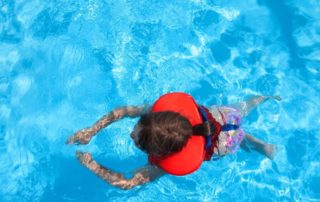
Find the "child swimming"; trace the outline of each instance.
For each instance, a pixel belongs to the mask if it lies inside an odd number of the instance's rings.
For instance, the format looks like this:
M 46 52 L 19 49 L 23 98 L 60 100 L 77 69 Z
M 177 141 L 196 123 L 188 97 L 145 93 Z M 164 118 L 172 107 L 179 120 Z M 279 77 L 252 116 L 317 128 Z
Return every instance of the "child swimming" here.
M 244 102 L 239 103 L 227 106 L 212 106 L 208 109 L 205 107 L 196 103 L 190 95 L 183 93 L 170 93 L 162 96 L 154 103 L 152 107 L 150 105 L 121 107 L 116 109 L 105 115 L 90 127 L 80 130 L 68 138 L 66 144 L 88 144 L 90 141 L 98 132 L 112 123 L 125 117 L 135 118 L 141 116 L 139 120 L 130 136 L 133 140 L 136 146 L 148 154 L 148 164 L 136 170 L 132 178 L 128 179 L 121 174 L 104 167 L 94 160 L 89 152 L 84 153 L 80 151 L 75 152 L 80 163 L 107 182 L 114 186 L 124 189 L 130 189 L 138 185 L 144 184 L 162 176 L 166 174 L 181 175 L 185 175 L 196 171 L 201 165 L 202 161 L 217 160 L 228 154 L 235 153 L 239 147 L 248 152 L 252 150 L 256 151 L 264 155 L 269 159 L 273 159 L 277 151 L 276 145 L 268 144 L 257 138 L 243 131 L 241 127 L 241 119 L 259 104 L 269 99 L 281 100 L 280 96 L 256 96 Z

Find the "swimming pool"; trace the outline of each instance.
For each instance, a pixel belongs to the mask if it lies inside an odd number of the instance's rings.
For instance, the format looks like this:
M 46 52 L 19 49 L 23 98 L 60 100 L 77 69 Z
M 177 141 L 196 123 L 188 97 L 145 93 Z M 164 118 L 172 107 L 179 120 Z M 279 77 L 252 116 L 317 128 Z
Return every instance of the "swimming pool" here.
M 210 0 L 169 1 L 141 0 L 93 0 L 65 1 L 31 0 L 27 1 L 1 0 L 0 6 L 0 201 L 247 201 L 319 201 L 320 197 L 320 135 L 319 131 L 320 95 L 320 3 L 316 1 L 281 0 L 275 1 L 260 0 L 234 1 Z M 136 121 L 128 119 L 116 123 L 104 130 L 87 146 L 73 147 L 64 144 L 67 137 L 78 129 L 88 126 L 105 113 L 120 105 L 133 105 L 152 102 L 162 94 L 175 91 L 182 91 L 192 94 L 198 102 L 207 105 L 240 102 L 253 95 L 282 95 L 282 102 L 267 101 L 244 120 L 244 129 L 264 140 L 278 145 L 279 151 L 275 160 L 271 161 L 256 153 L 249 154 L 242 151 L 216 162 L 205 162 L 197 172 L 184 177 L 166 176 L 149 184 L 126 192 L 112 187 L 96 177 L 77 162 L 74 156 L 75 150 L 90 151 L 97 160 L 108 167 L 118 171 L 126 172 L 146 163 L 146 156 L 134 147 L 129 135 Z

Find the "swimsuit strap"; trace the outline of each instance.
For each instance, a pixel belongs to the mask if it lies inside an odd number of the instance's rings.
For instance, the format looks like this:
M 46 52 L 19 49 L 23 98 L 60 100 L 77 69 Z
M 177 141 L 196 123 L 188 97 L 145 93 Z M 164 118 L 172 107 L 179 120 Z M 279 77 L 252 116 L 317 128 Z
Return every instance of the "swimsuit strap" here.
M 200 114 L 204 114 L 206 116 L 206 120 L 204 121 L 208 121 L 212 123 L 214 127 L 213 134 L 210 135 L 213 136 L 218 136 L 221 131 L 221 127 L 222 127 L 220 123 L 215 119 L 207 108 L 203 106 L 199 106 L 199 108 Z
M 203 122 L 210 122 L 211 130 L 212 132 L 213 130 L 213 134 L 203 135 L 204 136 L 206 140 L 206 144 L 205 148 L 208 149 L 211 147 L 212 147 L 213 141 L 213 139 L 217 139 L 211 137 L 217 137 L 221 131 L 221 127 L 220 123 L 215 120 L 212 115 L 209 111 L 208 109 L 203 106 L 199 106 L 198 108 L 202 118 Z
M 206 151 L 205 160 L 211 160 L 211 158 L 214 152 L 214 148 L 216 148 L 218 149 L 218 154 L 220 153 L 218 147 L 217 147 L 218 139 L 220 138 L 218 138 L 221 131 L 227 132 L 233 130 L 237 130 L 239 127 L 239 125 L 230 124 L 226 123 L 226 121 L 222 115 L 220 111 L 219 111 L 224 121 L 224 124 L 222 125 L 215 119 L 207 108 L 203 106 L 199 106 L 199 111 L 203 120 L 203 121 L 207 121 L 211 122 L 214 126 L 214 133 L 209 136 L 204 136 L 206 141 Z M 218 158 L 213 158 L 213 160 L 216 160 Z
M 239 125 L 228 124 L 224 124 L 221 129 L 221 131 L 226 131 L 235 130 L 239 128 Z

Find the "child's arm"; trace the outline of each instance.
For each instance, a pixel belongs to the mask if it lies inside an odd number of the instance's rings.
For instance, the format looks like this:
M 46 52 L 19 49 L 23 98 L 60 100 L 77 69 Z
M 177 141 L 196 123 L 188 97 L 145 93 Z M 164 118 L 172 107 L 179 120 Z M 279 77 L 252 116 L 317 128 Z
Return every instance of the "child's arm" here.
M 144 113 L 149 109 L 149 105 L 144 105 L 142 106 L 131 106 L 121 107 L 116 109 L 105 115 L 96 122 L 90 127 L 80 130 L 73 135 L 69 137 L 66 143 L 69 144 L 75 144 L 73 143 L 82 144 L 88 144 L 93 136 L 97 133 L 102 129 L 114 122 L 124 117 L 129 117 L 133 118 L 139 116 Z
M 131 179 L 126 179 L 122 174 L 115 172 L 112 171 L 107 168 L 102 166 L 99 164 L 94 160 L 92 158 L 91 154 L 87 152 L 83 153 L 79 151 L 78 150 L 76 154 L 78 159 L 81 163 L 82 164 L 104 180 L 114 186 L 118 187 L 122 189 L 130 189 L 138 185 L 144 184 L 153 180 L 165 174 L 165 172 L 159 168 L 149 165 L 143 167 L 138 170 Z

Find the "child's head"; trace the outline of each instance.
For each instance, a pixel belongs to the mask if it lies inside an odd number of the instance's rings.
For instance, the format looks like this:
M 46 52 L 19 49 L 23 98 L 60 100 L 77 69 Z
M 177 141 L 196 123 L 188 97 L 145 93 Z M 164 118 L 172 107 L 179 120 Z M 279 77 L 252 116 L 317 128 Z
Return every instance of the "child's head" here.
M 164 111 L 166 112 L 154 112 L 143 115 L 140 119 L 133 132 L 131 136 L 134 140 L 136 145 L 141 149 L 149 154 L 160 156 L 164 156 L 176 152 L 180 151 L 186 143 L 189 138 L 192 134 L 192 126 L 188 120 L 184 117 L 175 112 Z

